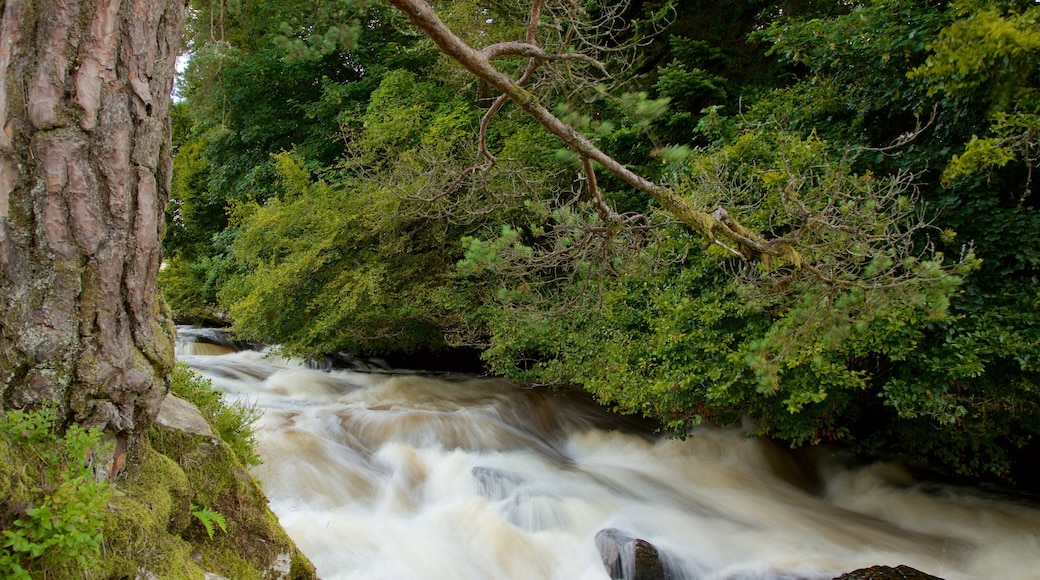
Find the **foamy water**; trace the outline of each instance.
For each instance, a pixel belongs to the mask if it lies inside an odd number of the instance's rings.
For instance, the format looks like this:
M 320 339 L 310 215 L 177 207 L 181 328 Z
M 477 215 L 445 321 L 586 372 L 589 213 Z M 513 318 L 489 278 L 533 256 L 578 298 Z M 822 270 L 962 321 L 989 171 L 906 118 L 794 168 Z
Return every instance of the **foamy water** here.
M 597 532 L 612 528 L 654 544 L 675 577 L 697 579 L 830 578 L 863 566 L 904 564 L 947 579 L 990 578 L 1030 580 L 1040 578 L 1040 512 L 1028 506 L 984 498 L 967 490 L 918 485 L 897 466 L 880 464 L 851 470 L 835 464 L 820 466 L 821 485 L 810 490 L 797 484 L 797 467 L 767 442 L 746 439 L 740 430 L 699 429 L 686 440 L 658 439 L 619 426 L 625 424 L 579 398 L 524 388 L 499 380 L 455 379 L 306 369 L 299 361 L 263 357 L 252 351 L 204 357 L 183 349 L 180 358 L 236 399 L 263 409 L 257 436 L 263 464 L 253 470 L 282 524 L 325 579 L 436 580 L 485 579 L 608 579 L 596 545 Z

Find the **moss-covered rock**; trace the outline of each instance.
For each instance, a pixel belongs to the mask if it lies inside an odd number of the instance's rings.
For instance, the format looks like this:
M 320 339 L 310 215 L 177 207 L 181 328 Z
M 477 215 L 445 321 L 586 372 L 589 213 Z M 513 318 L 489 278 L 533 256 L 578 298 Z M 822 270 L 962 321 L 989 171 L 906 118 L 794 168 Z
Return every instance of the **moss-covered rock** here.
M 216 423 L 236 434 L 240 451 L 236 452 L 219 437 L 195 404 L 172 396 L 173 408 L 144 433 L 131 437 L 84 430 L 74 424 L 63 429 L 57 423 L 55 410 L 0 412 L 0 529 L 6 532 L 0 551 L 0 577 L 22 579 L 199 579 L 315 579 L 315 569 L 297 549 L 269 509 L 265 496 L 238 459 L 253 457 L 248 421 L 252 415 L 232 409 L 229 415 L 212 400 L 207 408 L 209 415 L 225 419 Z M 112 484 L 110 470 L 125 465 Z M 189 393 L 210 393 L 196 388 Z
M 130 578 L 154 576 L 166 579 L 203 579 L 208 573 L 236 579 L 296 579 L 315 578 L 314 568 L 298 550 L 269 509 L 263 493 L 226 444 L 218 438 L 184 432 L 168 426 L 157 426 L 150 429 L 131 450 L 127 470 L 116 479 L 117 493 L 110 505 L 111 517 L 107 518 L 104 533 L 105 562 L 102 578 Z M 192 513 L 206 507 L 223 517 L 227 530 L 216 529 L 212 538 L 201 520 Z
M 164 578 L 202 578 L 205 572 L 191 559 L 192 545 L 180 535 L 188 527 L 190 492 L 190 484 L 184 471 L 171 459 L 155 451 L 145 439 L 133 448 L 128 470 L 118 478 L 116 495 L 110 503 L 103 531 L 105 562 L 102 578 L 135 578 L 146 569 Z

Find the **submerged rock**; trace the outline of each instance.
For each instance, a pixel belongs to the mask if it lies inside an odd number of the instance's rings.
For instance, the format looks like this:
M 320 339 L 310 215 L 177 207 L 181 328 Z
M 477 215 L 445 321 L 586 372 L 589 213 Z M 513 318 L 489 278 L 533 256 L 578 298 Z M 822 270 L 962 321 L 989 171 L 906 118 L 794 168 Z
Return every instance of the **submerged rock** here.
M 513 472 L 495 468 L 479 466 L 472 467 L 471 473 L 478 482 L 480 487 L 480 495 L 492 501 L 501 501 L 513 494 L 525 481 L 519 474 Z
M 666 573 L 664 564 L 658 551 L 653 545 L 646 541 L 641 539 L 636 539 L 633 543 L 633 549 L 634 573 L 633 580 L 655 580 L 660 579 L 664 580 L 671 577 Z
M 895 567 L 883 566 L 877 566 L 856 570 L 839 576 L 834 580 L 944 580 L 940 578 L 920 571 L 905 565 L 900 565 Z
M 570 521 L 566 514 L 560 507 L 559 498 L 555 495 L 525 486 L 525 480 L 520 474 L 496 468 L 477 466 L 472 468 L 471 473 L 478 482 L 481 496 L 498 503 L 503 518 L 519 528 L 529 532 L 565 529 Z

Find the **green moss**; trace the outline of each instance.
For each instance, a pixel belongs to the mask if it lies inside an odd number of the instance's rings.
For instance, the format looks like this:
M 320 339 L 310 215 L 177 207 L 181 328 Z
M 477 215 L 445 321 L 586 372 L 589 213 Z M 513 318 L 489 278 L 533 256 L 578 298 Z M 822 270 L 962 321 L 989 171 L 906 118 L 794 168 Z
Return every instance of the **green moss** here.
M 15 461 L 12 455 L 9 441 L 5 438 L 0 438 L 0 497 L 16 499 L 20 494 L 16 493 L 15 487 L 20 478 L 18 476 L 19 468 L 15 466 L 25 465 Z
M 190 503 L 212 509 L 224 516 L 227 524 L 227 533 L 217 532 L 211 539 L 200 521 L 192 517 L 182 535 L 200 553 L 203 566 L 209 570 L 231 578 L 261 578 L 263 569 L 279 566 L 279 559 L 292 561 L 289 578 L 313 578 L 314 568 L 300 554 L 268 508 L 267 499 L 255 481 L 236 460 L 236 456 L 228 446 L 218 439 L 155 428 L 147 435 L 154 448 L 175 462 L 183 469 L 190 491 Z M 189 505 L 185 504 L 183 512 L 190 515 Z
M 193 546 L 179 535 L 188 527 L 190 499 L 190 484 L 183 470 L 173 460 L 154 450 L 145 438 L 137 445 L 128 461 L 130 467 L 117 481 L 118 494 L 110 504 L 110 511 L 105 521 L 104 546 L 107 559 L 104 578 L 136 577 L 139 569 L 148 570 L 162 578 L 202 578 L 205 572 L 191 558 Z
M 87 433 L 73 426 L 60 436 L 53 426 L 53 415 L 10 413 L 0 427 L 0 530 L 18 530 L 26 545 L 16 553 L 0 552 L 0 566 L 16 577 L 112 579 L 134 578 L 203 579 L 208 571 L 231 579 L 316 578 L 313 566 L 302 556 L 270 510 L 260 488 L 240 463 L 234 451 L 220 438 L 155 426 L 131 442 L 124 470 L 112 485 L 95 481 L 90 463 L 82 459 L 107 462 L 98 452 L 100 433 Z M 80 536 L 53 538 L 30 527 L 41 506 L 71 523 Z M 216 511 L 226 522 L 226 531 L 218 531 L 211 538 L 200 520 L 192 516 L 192 505 Z M 29 550 L 35 545 L 43 546 L 38 553 Z
M 296 579 L 315 578 L 313 566 L 300 554 L 268 508 L 266 498 L 251 476 L 236 462 L 234 453 L 221 440 L 157 427 L 148 431 L 136 446 L 128 462 L 129 468 L 117 480 L 118 496 L 112 501 L 104 532 L 106 567 L 100 578 L 136 577 L 139 569 L 145 569 L 162 579 L 203 578 L 207 571 L 235 579 L 278 578 L 281 561 L 292 562 L 286 577 Z M 211 539 L 200 521 L 190 515 L 192 504 L 213 509 L 226 518 L 227 532 L 217 532 Z

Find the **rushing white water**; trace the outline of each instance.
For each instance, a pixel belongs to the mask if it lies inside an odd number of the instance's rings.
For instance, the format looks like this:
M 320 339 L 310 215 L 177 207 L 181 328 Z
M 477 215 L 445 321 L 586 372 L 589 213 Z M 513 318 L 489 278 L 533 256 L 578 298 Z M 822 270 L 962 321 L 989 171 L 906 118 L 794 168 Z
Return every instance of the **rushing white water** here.
M 798 468 L 766 442 L 746 439 L 740 431 L 701 429 L 685 440 L 654 439 L 641 435 L 582 400 L 493 380 L 455 379 L 306 369 L 302 364 L 249 351 L 205 357 L 182 348 L 180 358 L 234 398 L 264 410 L 257 436 L 264 464 L 254 471 L 282 524 L 325 579 L 433 580 L 488 579 L 604 579 L 609 577 L 596 546 L 597 532 L 611 528 L 654 544 L 674 578 L 713 579 L 830 578 L 863 566 L 905 564 L 947 579 L 973 578 L 1040 579 L 1040 511 L 1028 506 L 987 498 L 960 489 L 918 485 L 898 467 L 880 464 L 858 469 L 820 466 L 821 483 L 812 494 L 796 484 Z

